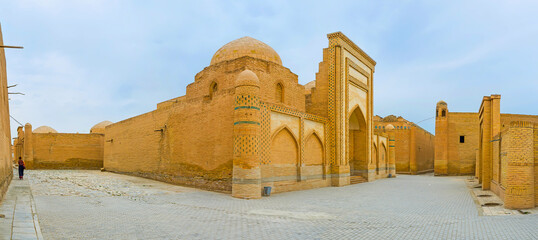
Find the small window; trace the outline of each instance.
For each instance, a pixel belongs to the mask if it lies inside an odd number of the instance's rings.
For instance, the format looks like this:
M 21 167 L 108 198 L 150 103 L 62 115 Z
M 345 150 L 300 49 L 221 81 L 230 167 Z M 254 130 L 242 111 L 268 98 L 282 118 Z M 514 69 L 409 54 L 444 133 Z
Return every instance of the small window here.
M 460 136 L 460 143 L 464 143 L 465 141 L 465 136 Z
M 276 91 L 275 100 L 278 102 L 282 103 L 284 102 L 283 99 L 283 88 L 282 84 L 278 83 L 276 86 Z
M 217 91 L 218 90 L 218 86 L 216 82 L 212 82 L 210 86 L 210 94 L 209 94 L 211 99 L 212 99 L 214 95 Z
M 446 111 L 444 110 L 442 110 L 442 117 L 445 117 L 446 115 Z

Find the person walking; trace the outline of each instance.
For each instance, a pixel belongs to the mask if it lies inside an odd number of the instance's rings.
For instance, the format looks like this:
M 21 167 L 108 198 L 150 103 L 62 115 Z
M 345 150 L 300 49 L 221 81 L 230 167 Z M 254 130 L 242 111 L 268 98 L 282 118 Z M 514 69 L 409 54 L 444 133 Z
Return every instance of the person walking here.
M 22 161 L 22 157 L 19 157 L 18 165 L 19 165 L 18 169 L 19 173 L 19 179 L 22 180 L 23 180 L 24 171 L 25 167 L 25 164 L 23 160 Z

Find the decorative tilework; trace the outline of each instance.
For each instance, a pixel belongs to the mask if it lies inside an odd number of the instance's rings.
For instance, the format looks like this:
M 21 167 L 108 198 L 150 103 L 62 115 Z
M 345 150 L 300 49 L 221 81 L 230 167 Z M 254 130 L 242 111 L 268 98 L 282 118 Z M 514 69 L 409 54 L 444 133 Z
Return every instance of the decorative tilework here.
M 262 165 L 270 164 L 271 163 L 270 156 L 270 112 L 265 102 L 260 102 L 260 114 L 261 128 L 260 139 L 259 150 L 261 162 Z
M 325 123 L 327 122 L 327 118 L 320 116 L 315 115 L 299 111 L 286 107 L 266 102 L 267 103 L 263 103 L 272 111 L 282 113 L 309 120 L 317 122 Z

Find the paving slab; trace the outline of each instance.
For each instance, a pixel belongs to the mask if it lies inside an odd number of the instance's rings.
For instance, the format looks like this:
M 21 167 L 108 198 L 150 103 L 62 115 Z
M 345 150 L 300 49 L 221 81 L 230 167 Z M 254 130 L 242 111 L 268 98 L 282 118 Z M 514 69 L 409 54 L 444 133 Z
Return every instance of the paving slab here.
M 0 204 L 0 213 L 6 216 L 0 219 L 0 240 L 9 239 L 43 239 L 39 225 L 39 223 L 35 209 L 30 183 L 27 179 L 23 180 L 18 180 L 18 173 L 14 172 L 14 177 L 3 200 Z
M 466 184 L 466 177 L 444 177 L 400 175 L 396 178 L 386 179 L 343 187 L 332 187 L 276 194 L 257 200 L 244 200 L 232 198 L 229 194 L 211 192 L 168 184 L 147 179 L 98 171 L 55 170 L 27 171 L 33 198 L 39 219 L 37 226 L 41 228 L 43 235 L 46 239 L 538 239 L 538 214 L 522 215 L 483 216 Z

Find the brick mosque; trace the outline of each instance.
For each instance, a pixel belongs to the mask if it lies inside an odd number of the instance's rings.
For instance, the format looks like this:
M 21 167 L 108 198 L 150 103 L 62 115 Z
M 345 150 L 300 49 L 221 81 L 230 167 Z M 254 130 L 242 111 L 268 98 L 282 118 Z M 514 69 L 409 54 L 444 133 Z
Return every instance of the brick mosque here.
M 507 208 L 531 208 L 538 205 L 538 116 L 509 114 L 500 114 L 500 95 L 483 97 L 482 105 L 477 113 L 449 112 L 446 102 L 437 102 L 435 136 L 404 118 L 391 115 L 384 117 L 374 116 L 373 85 L 376 62 L 341 32 L 327 34 L 329 45 L 323 51 L 323 58 L 314 81 L 304 85 L 298 84 L 298 76 L 283 65 L 279 55 L 269 45 L 247 36 L 230 42 L 216 51 L 208 66 L 198 73 L 187 87 L 185 95 L 159 103 L 153 111 L 114 123 L 106 121 L 96 124 L 88 134 L 72 133 L 59 133 L 47 126 L 32 129 L 30 124 L 19 127 L 11 149 L 4 51 L 0 49 L 1 123 L 0 134 L 0 194 L 4 193 L 12 177 L 11 165 L 20 155 L 26 162 L 29 169 L 97 169 L 145 177 L 167 182 L 229 193 L 234 197 L 252 199 L 261 197 L 263 188 L 270 186 L 275 193 L 333 186 L 342 186 L 405 174 L 433 172 L 437 175 L 473 175 L 478 178 L 483 189 L 490 189 L 502 198 Z

